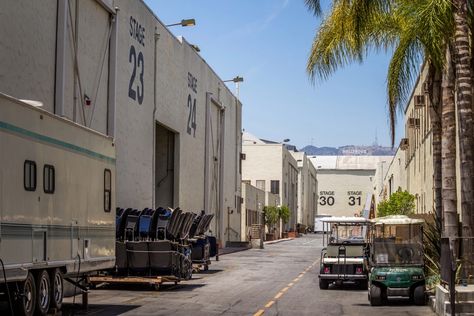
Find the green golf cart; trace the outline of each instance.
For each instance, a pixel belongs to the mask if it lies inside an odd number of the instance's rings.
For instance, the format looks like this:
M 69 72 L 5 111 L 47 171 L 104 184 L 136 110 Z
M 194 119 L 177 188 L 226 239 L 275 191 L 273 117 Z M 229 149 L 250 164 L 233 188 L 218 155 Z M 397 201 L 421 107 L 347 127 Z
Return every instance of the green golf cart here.
M 368 297 L 371 305 L 376 306 L 384 304 L 389 297 L 408 297 L 417 305 L 422 305 L 426 304 L 425 287 L 423 241 L 423 225 L 424 221 L 421 219 L 413 219 L 406 216 L 398 215 L 390 216 L 373 219 L 370 234 L 370 257 L 369 290 Z

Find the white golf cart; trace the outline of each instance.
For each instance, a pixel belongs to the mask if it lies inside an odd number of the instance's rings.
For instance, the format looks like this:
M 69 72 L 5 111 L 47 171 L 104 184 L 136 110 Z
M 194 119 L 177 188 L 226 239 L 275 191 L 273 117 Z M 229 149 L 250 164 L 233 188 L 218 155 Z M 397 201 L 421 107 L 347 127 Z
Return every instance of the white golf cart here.
M 330 233 L 323 235 L 323 248 L 321 252 L 319 283 L 320 289 L 328 289 L 329 285 L 334 282 L 340 284 L 347 281 L 356 283 L 362 289 L 367 289 L 368 270 L 367 265 L 367 228 L 370 221 L 361 217 L 330 217 L 321 219 L 324 226 L 324 230 Z

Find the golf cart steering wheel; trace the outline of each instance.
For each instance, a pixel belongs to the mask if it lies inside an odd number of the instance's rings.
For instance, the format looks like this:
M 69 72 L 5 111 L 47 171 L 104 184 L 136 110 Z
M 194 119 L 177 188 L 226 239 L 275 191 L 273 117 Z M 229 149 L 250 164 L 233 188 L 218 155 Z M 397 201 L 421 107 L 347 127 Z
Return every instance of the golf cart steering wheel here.
M 409 263 L 411 260 L 414 254 L 414 250 L 410 247 L 406 247 L 408 246 L 404 247 L 403 247 L 398 250 L 397 253 L 403 263 Z

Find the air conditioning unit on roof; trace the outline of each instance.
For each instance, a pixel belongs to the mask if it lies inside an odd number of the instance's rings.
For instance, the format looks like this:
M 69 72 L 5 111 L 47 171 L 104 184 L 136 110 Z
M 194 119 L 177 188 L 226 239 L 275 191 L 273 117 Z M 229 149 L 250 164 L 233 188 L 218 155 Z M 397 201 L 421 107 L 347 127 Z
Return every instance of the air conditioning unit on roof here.
M 411 128 L 419 128 L 420 126 L 420 119 L 418 118 L 408 118 L 408 127 Z
M 425 93 L 429 93 L 430 87 L 429 89 L 429 84 L 426 80 L 422 85 L 422 92 Z
M 415 95 L 414 98 L 414 102 L 415 108 L 421 108 L 425 106 L 426 104 L 426 100 L 425 95 Z
M 407 150 L 409 146 L 409 139 L 407 138 L 402 138 L 399 146 L 401 150 Z

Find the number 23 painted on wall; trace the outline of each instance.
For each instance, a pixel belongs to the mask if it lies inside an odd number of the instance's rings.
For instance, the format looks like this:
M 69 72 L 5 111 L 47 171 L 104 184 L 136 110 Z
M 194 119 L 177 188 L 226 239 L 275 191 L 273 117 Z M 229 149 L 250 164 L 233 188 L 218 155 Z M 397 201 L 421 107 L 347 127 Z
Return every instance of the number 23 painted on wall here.
M 135 46 L 131 45 L 129 53 L 129 61 L 132 65 L 132 74 L 129 83 L 129 87 L 128 94 L 130 98 L 137 101 L 140 106 L 143 102 L 144 94 L 144 58 L 142 52 L 139 52 L 137 57 Z M 138 83 L 135 85 L 136 78 L 137 74 L 137 68 L 139 73 Z

